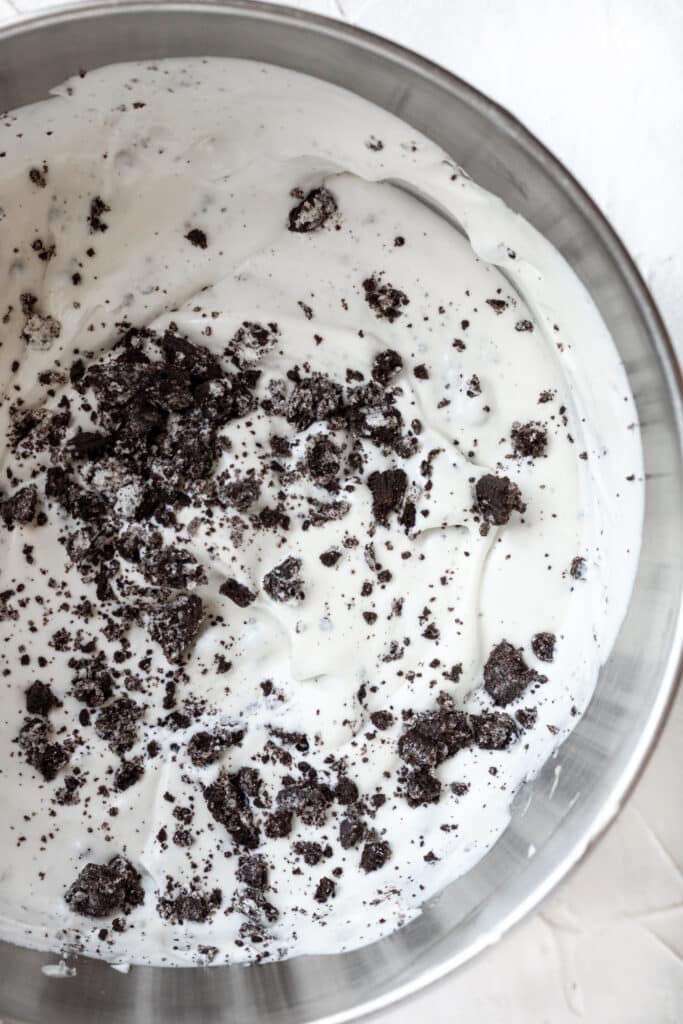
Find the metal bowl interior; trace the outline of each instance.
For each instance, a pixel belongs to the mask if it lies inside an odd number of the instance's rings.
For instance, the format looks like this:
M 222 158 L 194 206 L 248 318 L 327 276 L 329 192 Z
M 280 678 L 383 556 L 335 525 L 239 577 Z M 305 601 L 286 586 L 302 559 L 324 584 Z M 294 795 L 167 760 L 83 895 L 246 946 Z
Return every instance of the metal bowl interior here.
M 397 934 L 356 952 L 328 957 L 307 957 L 265 966 L 179 970 L 136 968 L 125 976 L 96 961 L 78 959 L 76 976 L 64 981 L 43 976 L 39 968 L 53 957 L 0 943 L 0 1016 L 24 1022 L 119 1024 L 123 1021 L 259 1021 L 263 1024 L 347 1021 L 413 992 L 473 956 L 531 910 L 571 868 L 617 812 L 655 740 L 679 673 L 682 638 L 683 535 L 679 518 L 683 500 L 680 371 L 656 309 L 628 255 L 598 210 L 562 166 L 509 114 L 458 79 L 409 52 L 350 27 L 298 12 L 240 2 L 135 3 L 69 8 L 0 31 L 0 109 L 9 109 L 45 97 L 49 88 L 77 71 L 116 61 L 194 55 L 241 56 L 283 65 L 339 84 L 388 109 L 439 143 L 481 184 L 499 195 L 550 239 L 586 284 L 612 333 L 626 366 L 639 409 L 647 477 L 644 537 L 637 580 L 626 619 L 587 714 L 553 760 L 516 796 L 512 823 L 498 844 L 475 868 L 427 906 L 420 917 Z

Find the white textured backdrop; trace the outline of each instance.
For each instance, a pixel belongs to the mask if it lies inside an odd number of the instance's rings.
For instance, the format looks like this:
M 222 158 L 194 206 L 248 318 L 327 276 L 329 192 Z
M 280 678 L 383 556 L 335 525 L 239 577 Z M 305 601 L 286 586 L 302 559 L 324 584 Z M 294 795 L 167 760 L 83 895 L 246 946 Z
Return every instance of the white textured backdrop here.
M 293 5 L 354 23 L 406 45 L 459 74 L 512 111 L 566 164 L 605 212 L 636 259 L 683 356 L 683 0 L 294 0 Z M 683 698 L 681 694 L 656 752 L 634 795 L 606 837 L 541 910 L 468 966 L 412 1000 L 377 1017 L 376 1024 L 412 1024 L 415 1019 L 462 1024 L 683 1024 Z M 48 6 L 41 0 L 0 0 L 0 23 Z

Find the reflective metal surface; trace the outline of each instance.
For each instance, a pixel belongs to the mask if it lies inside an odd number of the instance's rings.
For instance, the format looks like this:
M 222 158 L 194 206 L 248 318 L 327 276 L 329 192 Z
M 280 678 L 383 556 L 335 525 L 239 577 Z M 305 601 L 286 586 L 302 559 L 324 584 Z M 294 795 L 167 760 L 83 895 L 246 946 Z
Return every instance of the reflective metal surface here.
M 658 314 L 627 253 L 592 203 L 558 162 L 506 112 L 451 75 L 404 50 L 352 28 L 281 8 L 235 2 L 217 5 L 197 3 L 127 3 L 66 9 L 0 30 L 0 110 L 43 98 L 50 87 L 77 71 L 120 60 L 186 55 L 242 56 L 277 63 L 336 82 L 394 112 L 442 145 L 478 182 L 497 193 L 538 228 L 561 250 L 590 290 L 615 339 L 628 371 L 640 413 L 647 475 L 646 522 L 638 578 L 627 619 L 586 716 L 552 762 L 516 797 L 512 826 L 485 859 L 426 908 L 420 918 L 395 935 L 358 952 L 332 957 L 310 957 L 259 967 L 170 970 L 134 968 L 127 976 L 95 961 L 77 960 L 75 978 L 48 979 L 39 968 L 54 957 L 0 944 L 0 1017 L 39 1024 L 120 1024 L 127 1022 L 276 1024 L 350 1020 L 417 990 L 474 955 L 522 917 L 564 876 L 618 810 L 654 741 L 681 667 L 683 564 L 681 430 L 681 376 Z

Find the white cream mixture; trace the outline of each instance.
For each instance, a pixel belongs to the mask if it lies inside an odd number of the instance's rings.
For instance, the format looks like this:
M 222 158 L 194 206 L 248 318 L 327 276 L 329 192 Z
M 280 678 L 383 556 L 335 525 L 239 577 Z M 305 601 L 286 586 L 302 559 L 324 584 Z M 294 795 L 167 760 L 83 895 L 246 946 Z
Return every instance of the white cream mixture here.
M 550 244 L 413 129 L 349 93 L 285 70 L 241 61 L 195 59 L 110 67 L 72 80 L 47 101 L 5 116 L 0 127 L 0 378 L 4 395 L 0 409 L 0 689 L 0 938 L 44 949 L 82 951 L 114 961 L 157 964 L 222 963 L 351 949 L 389 933 L 418 913 L 423 902 L 479 860 L 505 829 L 513 796 L 570 731 L 587 705 L 626 608 L 638 554 L 642 505 L 641 455 L 634 403 L 613 343 L 584 289 Z M 507 480 L 507 522 L 497 523 L 476 483 L 488 475 Z M 224 402 L 226 390 L 245 401 L 209 428 L 197 402 Z M 143 377 L 133 405 L 120 405 L 113 366 Z M 148 376 L 167 364 L 180 395 L 148 391 Z M 180 644 L 165 611 L 180 602 L 193 620 Z M 94 450 L 74 456 L 73 437 L 97 433 Z M 283 563 L 291 570 L 283 592 L 267 575 Z M 142 437 L 136 419 L 142 406 L 155 422 Z M 124 882 L 105 864 L 125 857 Z M 209 354 L 210 371 L 187 370 Z

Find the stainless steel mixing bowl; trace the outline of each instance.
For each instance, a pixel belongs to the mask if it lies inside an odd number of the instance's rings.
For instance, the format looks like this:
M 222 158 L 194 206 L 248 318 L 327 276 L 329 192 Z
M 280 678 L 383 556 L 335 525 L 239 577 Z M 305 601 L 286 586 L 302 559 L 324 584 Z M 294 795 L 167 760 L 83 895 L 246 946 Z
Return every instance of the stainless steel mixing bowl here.
M 57 958 L 0 943 L 0 1016 L 18 1021 L 55 1024 L 143 1022 L 275 1022 L 347 1021 L 413 992 L 472 957 L 532 909 L 574 865 L 619 809 L 655 740 L 679 673 L 683 627 L 681 612 L 683 569 L 681 417 L 682 377 L 662 322 L 634 265 L 604 218 L 570 175 L 513 117 L 458 79 L 409 52 L 350 27 L 283 8 L 237 3 L 128 3 L 70 8 L 0 30 L 0 110 L 44 98 L 49 88 L 77 71 L 116 61 L 194 55 L 241 56 L 284 65 L 343 85 L 398 115 L 447 149 L 478 182 L 494 191 L 544 233 L 565 256 L 588 287 L 612 333 L 627 368 L 639 410 L 647 476 L 645 529 L 639 571 L 628 615 L 588 712 L 555 758 L 516 798 L 512 823 L 500 842 L 469 874 L 453 884 L 404 930 L 370 947 L 344 955 L 304 958 L 267 966 L 176 970 L 136 968 L 124 976 L 99 961 L 76 960 L 77 976 L 61 980 L 43 976 L 40 966 Z

